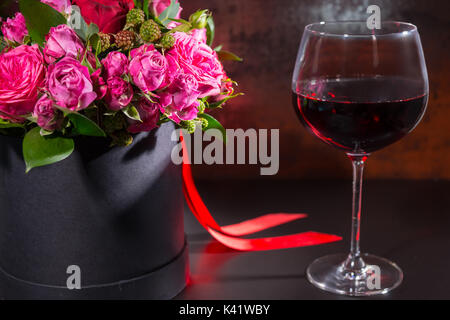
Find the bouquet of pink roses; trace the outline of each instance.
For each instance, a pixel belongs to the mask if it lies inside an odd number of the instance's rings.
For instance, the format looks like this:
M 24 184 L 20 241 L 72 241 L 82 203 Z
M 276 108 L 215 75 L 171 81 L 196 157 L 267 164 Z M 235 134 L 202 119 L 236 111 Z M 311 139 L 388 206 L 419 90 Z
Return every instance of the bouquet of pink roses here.
M 225 72 L 220 59 L 241 60 L 235 54 L 211 47 L 214 37 L 214 23 L 210 12 L 206 10 L 197 11 L 186 20 L 180 18 L 181 8 L 177 0 L 35 0 L 19 0 L 20 10 L 14 17 L 4 20 L 1 27 L 0 84 L 0 133 L 24 136 L 23 153 L 28 170 L 60 161 L 70 156 L 74 149 L 74 138 L 81 135 L 110 138 L 112 145 L 125 146 L 132 142 L 134 134 L 151 131 L 166 122 L 171 121 L 192 133 L 197 127 L 225 129 L 206 111 L 222 107 L 227 100 L 234 97 L 234 83 Z

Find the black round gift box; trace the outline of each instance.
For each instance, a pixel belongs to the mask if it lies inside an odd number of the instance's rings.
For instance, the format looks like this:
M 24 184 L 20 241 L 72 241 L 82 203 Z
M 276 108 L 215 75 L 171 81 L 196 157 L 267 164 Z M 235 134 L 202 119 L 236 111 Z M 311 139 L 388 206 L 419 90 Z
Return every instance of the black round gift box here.
M 174 126 L 166 123 L 154 132 L 136 135 L 132 146 L 110 148 L 105 139 L 97 138 L 81 138 L 76 141 L 76 150 L 68 159 L 53 165 L 37 168 L 26 174 L 21 149 L 21 139 L 0 135 L 0 299 L 168 299 L 174 297 L 185 287 L 188 277 L 188 255 L 184 232 L 181 168 L 171 162 L 171 152 L 176 142 L 170 141 Z M 67 281 L 71 274 L 66 271 L 72 265 L 79 266 L 81 273 L 81 289 L 68 290 Z

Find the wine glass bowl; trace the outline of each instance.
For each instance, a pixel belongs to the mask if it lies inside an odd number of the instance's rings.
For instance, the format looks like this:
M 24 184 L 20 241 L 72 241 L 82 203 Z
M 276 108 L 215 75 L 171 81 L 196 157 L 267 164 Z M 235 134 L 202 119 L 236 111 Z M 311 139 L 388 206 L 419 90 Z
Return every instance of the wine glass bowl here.
M 427 99 L 427 95 L 424 93 L 417 95 L 419 83 L 411 80 L 394 77 L 375 76 L 371 77 L 364 76 L 359 78 L 342 78 L 316 80 L 299 94 L 294 94 L 293 101 L 300 118 L 308 130 L 323 141 L 347 152 L 355 154 L 368 154 L 385 147 L 399 140 L 415 128 L 424 113 Z
M 302 121 L 311 132 L 325 142 L 351 153 L 358 154 L 371 153 L 397 141 L 413 130 L 424 114 L 428 96 L 428 81 L 425 63 L 419 35 L 416 27 L 408 23 L 392 22 L 384 22 L 381 29 L 369 30 L 364 22 L 332 22 L 307 25 L 305 29 L 295 68 L 292 86 L 295 109 Z
M 370 154 L 400 140 L 415 128 L 425 114 L 429 91 L 427 71 L 418 29 L 412 24 L 400 22 L 382 22 L 381 29 L 370 30 L 364 22 L 350 21 L 348 22 L 322 22 L 306 26 L 300 46 L 293 77 L 292 86 L 293 104 L 299 118 L 309 132 L 324 142 L 345 152 L 352 161 L 354 174 L 353 189 L 352 237 L 350 255 L 335 255 L 321 258 L 312 263 L 307 270 L 308 279 L 319 288 L 336 293 L 357 296 L 383 294 L 397 287 L 403 279 L 402 271 L 393 263 L 385 259 L 370 255 L 363 255 L 359 250 L 360 232 L 362 178 L 365 162 Z

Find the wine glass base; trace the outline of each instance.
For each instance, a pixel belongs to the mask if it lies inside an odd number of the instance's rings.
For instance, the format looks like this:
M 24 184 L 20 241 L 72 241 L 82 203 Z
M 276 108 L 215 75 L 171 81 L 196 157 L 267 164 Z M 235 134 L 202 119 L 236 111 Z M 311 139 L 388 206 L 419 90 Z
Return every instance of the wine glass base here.
M 361 260 L 363 267 L 353 270 L 347 267 L 348 255 L 344 254 L 336 254 L 319 258 L 309 265 L 307 272 L 307 278 L 312 284 L 320 289 L 337 294 L 352 296 L 369 296 L 386 294 L 400 285 L 403 279 L 403 273 L 399 267 L 394 263 L 386 259 L 371 255 L 363 255 Z

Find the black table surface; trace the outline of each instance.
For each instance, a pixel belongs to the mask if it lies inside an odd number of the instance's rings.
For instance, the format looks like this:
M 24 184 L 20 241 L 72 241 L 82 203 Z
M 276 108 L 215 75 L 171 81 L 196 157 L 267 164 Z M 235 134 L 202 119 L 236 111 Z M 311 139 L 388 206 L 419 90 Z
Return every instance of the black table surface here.
M 344 299 L 348 298 L 320 291 L 311 285 L 305 277 L 305 269 L 313 260 L 324 255 L 349 251 L 351 208 L 351 181 L 319 181 L 250 181 L 208 182 L 198 183 L 198 188 L 206 204 L 220 225 L 235 223 L 264 214 L 278 212 L 297 213 L 307 213 L 310 217 L 257 234 L 259 236 L 270 236 L 309 231 L 325 232 L 342 236 L 344 241 L 319 246 L 262 252 L 239 252 L 228 249 L 211 238 L 186 207 L 186 232 L 190 248 L 191 284 L 176 298 L 191 300 L 235 300 L 272 299 L 276 300 L 317 299 Z M 404 281 L 400 287 L 388 294 L 374 299 L 450 299 L 450 181 L 366 181 L 364 187 L 361 238 L 362 251 L 387 258 L 397 263 L 404 271 Z

